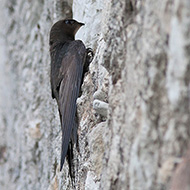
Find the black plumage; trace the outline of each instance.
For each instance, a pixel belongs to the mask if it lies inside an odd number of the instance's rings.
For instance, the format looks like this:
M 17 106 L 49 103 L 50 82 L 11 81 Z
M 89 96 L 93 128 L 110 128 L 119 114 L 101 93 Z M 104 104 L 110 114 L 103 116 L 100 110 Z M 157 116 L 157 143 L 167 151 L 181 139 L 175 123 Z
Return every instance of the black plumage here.
M 73 139 L 77 139 L 76 128 L 76 108 L 77 110 L 76 101 L 78 97 L 80 89 L 84 74 L 84 71 L 89 64 L 91 60 L 89 58 L 89 52 L 91 58 L 93 55 L 91 49 L 87 49 L 81 40 L 75 40 L 75 35 L 79 28 L 84 24 L 71 19 L 67 20 L 61 20 L 55 23 L 52 27 L 50 33 L 50 42 L 51 70 L 50 83 L 51 81 L 52 98 L 56 99 L 60 116 L 62 131 L 62 141 L 61 158 L 60 171 L 62 169 L 66 155 L 68 155 L 69 170 L 72 178 L 73 173 L 72 168 L 73 150 Z

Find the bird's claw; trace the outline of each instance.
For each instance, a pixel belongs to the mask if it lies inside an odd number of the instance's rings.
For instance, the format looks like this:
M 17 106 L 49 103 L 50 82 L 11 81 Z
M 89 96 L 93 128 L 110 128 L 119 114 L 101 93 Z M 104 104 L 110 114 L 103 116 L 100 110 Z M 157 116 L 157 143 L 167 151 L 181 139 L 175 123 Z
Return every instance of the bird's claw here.
M 94 54 L 92 49 L 91 48 L 87 48 L 86 50 L 87 56 L 86 57 L 88 64 L 91 63 L 94 57 Z

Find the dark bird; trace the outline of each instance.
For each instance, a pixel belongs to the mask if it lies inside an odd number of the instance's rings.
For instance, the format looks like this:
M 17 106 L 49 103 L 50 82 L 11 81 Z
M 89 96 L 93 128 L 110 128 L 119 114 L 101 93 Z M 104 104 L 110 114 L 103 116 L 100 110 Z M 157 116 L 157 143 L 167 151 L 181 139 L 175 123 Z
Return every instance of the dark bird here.
M 75 40 L 75 35 L 79 28 L 84 25 L 84 24 L 72 19 L 65 20 L 61 20 L 55 23 L 52 27 L 50 33 L 50 38 L 49 42 L 50 46 L 51 66 L 51 73 L 50 80 L 51 84 L 52 98 L 55 98 L 57 102 L 61 122 L 62 134 L 62 144 L 61 155 L 60 172 L 63 166 L 66 155 L 67 155 L 71 179 L 73 174 L 72 168 L 73 150 L 73 141 L 77 140 L 76 111 L 77 107 L 76 105 L 76 101 L 79 95 L 80 88 L 83 80 L 84 74 L 87 70 L 88 66 L 91 61 L 93 57 L 93 51 L 89 48 L 87 49 L 81 40 Z

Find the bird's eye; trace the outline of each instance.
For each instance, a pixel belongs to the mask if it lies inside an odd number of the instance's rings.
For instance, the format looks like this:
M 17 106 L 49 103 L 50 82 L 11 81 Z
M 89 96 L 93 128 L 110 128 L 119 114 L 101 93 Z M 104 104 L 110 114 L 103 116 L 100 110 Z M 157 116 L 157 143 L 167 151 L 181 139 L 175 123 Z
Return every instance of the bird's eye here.
M 71 22 L 69 20 L 65 20 L 65 24 L 69 24 Z
M 75 21 L 73 20 L 65 20 L 65 24 L 72 24 L 70 25 L 74 24 Z

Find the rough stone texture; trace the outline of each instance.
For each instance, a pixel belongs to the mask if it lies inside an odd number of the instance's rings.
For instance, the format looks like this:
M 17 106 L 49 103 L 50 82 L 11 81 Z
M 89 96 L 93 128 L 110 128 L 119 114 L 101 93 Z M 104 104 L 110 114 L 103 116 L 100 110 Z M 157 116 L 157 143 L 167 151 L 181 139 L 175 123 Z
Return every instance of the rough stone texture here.
M 147 0 L 115 0 L 111 1 L 107 0 L 45 0 L 19 0 L 2 0 L 0 7 L 0 53 L 1 57 L 0 64 L 0 190 L 43 189 L 53 190 L 62 189 L 78 189 L 93 190 L 97 189 L 130 190 L 164 190 L 170 188 L 172 174 L 188 148 L 190 132 L 190 0 L 159 0 L 155 1 Z M 72 17 L 87 24 L 77 33 L 77 38 L 83 40 L 87 47 L 92 47 L 95 53 L 94 59 L 85 78 L 82 88 L 83 93 L 77 101 L 80 124 L 78 131 L 79 135 L 79 150 L 75 150 L 76 183 L 74 188 L 69 177 L 67 161 L 61 173 L 59 168 L 61 141 L 61 131 L 56 102 L 51 97 L 49 78 L 50 59 L 49 54 L 48 38 L 51 25 L 61 18 Z M 93 110 L 93 104 L 100 102 L 98 109 Z

